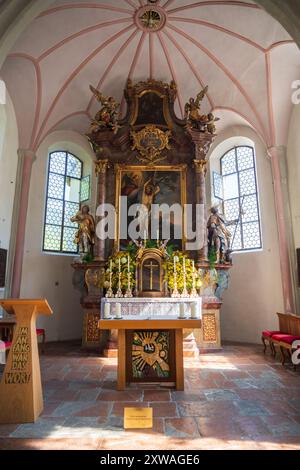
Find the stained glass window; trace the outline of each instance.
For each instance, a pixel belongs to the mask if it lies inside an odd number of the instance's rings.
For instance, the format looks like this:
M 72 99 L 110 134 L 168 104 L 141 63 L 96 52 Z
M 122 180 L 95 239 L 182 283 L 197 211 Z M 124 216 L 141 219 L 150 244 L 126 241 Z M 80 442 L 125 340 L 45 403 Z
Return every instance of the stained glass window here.
M 220 194 L 220 187 L 222 187 L 223 195 L 220 199 L 223 199 L 223 210 L 225 217 L 228 221 L 235 222 L 230 227 L 232 234 L 232 250 L 237 251 L 260 249 L 262 247 L 260 218 L 256 174 L 254 149 L 249 146 L 239 146 L 228 151 L 220 160 L 221 171 L 219 177 L 223 182 L 218 184 L 216 193 Z M 218 178 L 214 175 L 214 185 Z
M 81 185 L 83 164 L 77 157 L 68 152 L 62 151 L 51 152 L 49 159 L 48 181 L 43 244 L 43 250 L 46 251 L 68 253 L 77 253 L 77 246 L 73 241 L 77 228 L 77 224 L 70 221 L 70 218 L 79 210 L 82 191 Z M 85 194 L 89 196 L 89 181 L 88 183 L 88 189 L 84 188 Z
M 89 200 L 90 196 L 90 176 L 88 175 L 84 177 L 83 177 L 81 181 L 80 201 L 81 202 L 83 202 Z

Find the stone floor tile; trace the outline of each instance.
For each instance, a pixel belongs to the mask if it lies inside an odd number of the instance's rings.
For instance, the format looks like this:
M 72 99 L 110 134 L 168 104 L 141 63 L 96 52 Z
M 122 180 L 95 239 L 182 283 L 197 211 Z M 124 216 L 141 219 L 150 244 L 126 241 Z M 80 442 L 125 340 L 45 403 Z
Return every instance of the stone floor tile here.
M 167 418 L 165 421 L 165 432 L 166 436 L 180 438 L 193 438 L 200 437 L 200 435 L 196 420 L 191 417 L 182 417 L 180 418 Z

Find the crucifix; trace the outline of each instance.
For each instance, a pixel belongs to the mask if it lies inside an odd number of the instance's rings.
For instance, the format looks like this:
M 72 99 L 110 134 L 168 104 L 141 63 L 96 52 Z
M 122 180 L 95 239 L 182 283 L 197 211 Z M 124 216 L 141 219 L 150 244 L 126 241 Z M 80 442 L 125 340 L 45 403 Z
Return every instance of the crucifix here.
M 150 291 L 153 290 L 153 273 L 154 269 L 158 269 L 159 268 L 158 264 L 155 263 L 151 260 L 149 264 L 145 264 L 144 267 L 149 269 L 150 271 Z

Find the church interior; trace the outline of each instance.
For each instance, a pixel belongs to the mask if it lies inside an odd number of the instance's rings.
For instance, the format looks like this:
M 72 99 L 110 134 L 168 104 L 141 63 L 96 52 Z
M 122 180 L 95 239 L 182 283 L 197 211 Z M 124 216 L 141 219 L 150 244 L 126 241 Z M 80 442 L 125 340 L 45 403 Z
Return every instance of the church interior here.
M 154 449 L 159 450 L 300 450 L 300 182 L 300 50 L 300 2 L 272 0 L 93 0 L 2 0 L 0 8 L 0 449 L 98 450 Z

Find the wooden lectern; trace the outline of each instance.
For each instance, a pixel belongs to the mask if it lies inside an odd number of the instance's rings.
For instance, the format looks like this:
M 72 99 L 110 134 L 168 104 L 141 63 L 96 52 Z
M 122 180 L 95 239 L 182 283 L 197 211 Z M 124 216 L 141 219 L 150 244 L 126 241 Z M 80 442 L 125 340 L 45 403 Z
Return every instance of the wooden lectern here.
M 0 386 L 0 423 L 22 423 L 35 422 L 43 410 L 43 400 L 40 368 L 36 330 L 36 318 L 38 314 L 42 314 L 49 315 L 53 313 L 46 299 L 7 299 L 5 300 L 0 300 L 0 305 L 10 314 L 15 314 L 17 323 L 15 329 L 13 337 L 12 345 L 10 350 Z

